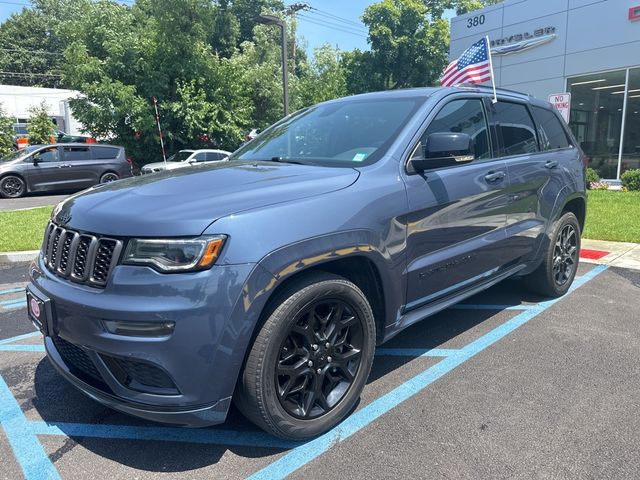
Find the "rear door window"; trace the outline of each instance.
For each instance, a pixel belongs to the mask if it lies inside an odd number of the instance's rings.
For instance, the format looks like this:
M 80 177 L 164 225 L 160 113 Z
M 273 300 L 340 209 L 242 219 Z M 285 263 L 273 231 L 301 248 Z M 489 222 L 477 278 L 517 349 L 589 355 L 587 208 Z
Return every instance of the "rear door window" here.
M 522 104 L 500 101 L 494 105 L 495 111 L 495 118 L 499 135 L 502 139 L 501 156 L 510 156 L 534 153 L 538 151 L 538 147 L 534 123 L 526 106 Z
M 104 160 L 115 159 L 118 155 L 119 149 L 114 147 L 91 147 L 93 160 Z
M 550 110 L 543 108 L 533 106 L 532 111 L 537 124 L 541 150 L 546 151 L 567 148 L 570 146 L 569 140 L 560 120 L 556 114 Z
M 194 161 L 201 162 L 206 161 L 206 152 L 200 152 L 196 154 L 190 159 L 190 161 Z
M 91 158 L 90 147 L 63 147 L 63 161 L 81 161 L 90 160 Z

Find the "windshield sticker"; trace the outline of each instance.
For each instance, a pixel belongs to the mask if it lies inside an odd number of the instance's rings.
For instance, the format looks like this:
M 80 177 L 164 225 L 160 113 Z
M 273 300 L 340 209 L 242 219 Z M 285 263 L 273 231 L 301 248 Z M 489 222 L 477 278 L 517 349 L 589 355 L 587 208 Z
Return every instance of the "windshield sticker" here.
M 367 153 L 358 153 L 353 157 L 353 161 L 358 162 L 362 162 L 367 157 Z

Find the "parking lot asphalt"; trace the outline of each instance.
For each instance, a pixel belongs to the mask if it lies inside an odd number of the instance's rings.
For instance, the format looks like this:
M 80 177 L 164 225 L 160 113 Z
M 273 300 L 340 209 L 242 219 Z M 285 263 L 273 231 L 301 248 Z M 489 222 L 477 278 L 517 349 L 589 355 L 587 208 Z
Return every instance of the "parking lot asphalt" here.
M 206 429 L 184 429 L 154 425 L 113 411 L 80 394 L 58 375 L 43 354 L 41 339 L 27 320 L 21 289 L 26 281 L 26 264 L 0 268 L 0 464 L 0 478 L 149 478 L 337 478 L 637 478 L 640 467 L 640 331 L 638 327 L 640 300 L 640 272 L 582 264 L 572 292 L 555 302 L 524 292 L 518 281 L 508 281 L 413 326 L 379 348 L 369 381 L 354 413 L 333 431 L 305 444 L 289 444 L 262 433 L 232 409 L 226 424 Z
M 55 205 L 69 196 L 70 194 L 54 195 L 31 194 L 20 198 L 8 199 L 0 198 L 0 211 L 4 211 L 39 207 L 44 206 Z

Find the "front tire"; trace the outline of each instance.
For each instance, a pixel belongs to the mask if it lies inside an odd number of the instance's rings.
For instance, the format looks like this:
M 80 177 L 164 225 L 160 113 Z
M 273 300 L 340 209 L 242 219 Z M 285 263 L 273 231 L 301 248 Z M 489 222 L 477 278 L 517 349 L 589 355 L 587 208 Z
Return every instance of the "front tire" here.
M 26 185 L 23 179 L 16 175 L 8 175 L 0 179 L 0 197 L 5 198 L 18 198 L 23 196 L 26 192 Z
M 551 297 L 558 297 L 564 295 L 569 289 L 575 277 L 577 271 L 581 241 L 580 225 L 575 215 L 570 212 L 566 212 L 554 223 L 550 236 L 550 242 L 541 265 L 532 273 L 524 277 L 525 283 L 530 290 Z
M 319 271 L 302 278 L 289 286 L 275 300 L 273 309 L 258 334 L 247 359 L 234 400 L 240 411 L 255 424 L 278 437 L 295 440 L 303 440 L 315 437 L 331 429 L 350 413 L 356 404 L 370 372 L 375 348 L 375 321 L 370 305 L 361 290 L 354 284 L 341 277 Z

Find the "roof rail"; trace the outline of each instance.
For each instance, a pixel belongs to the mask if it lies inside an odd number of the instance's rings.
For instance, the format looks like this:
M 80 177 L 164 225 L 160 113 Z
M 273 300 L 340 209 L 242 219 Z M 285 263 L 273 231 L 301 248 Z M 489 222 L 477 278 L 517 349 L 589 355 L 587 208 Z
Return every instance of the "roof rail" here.
M 470 88 L 474 88 L 484 90 L 488 90 L 493 91 L 493 87 L 485 85 L 480 85 L 469 83 L 460 83 L 462 84 L 455 85 L 455 87 Z M 507 93 L 514 94 L 525 97 L 531 97 L 531 95 L 526 93 L 521 92 L 514 90 L 507 89 L 500 87 L 496 87 L 496 91 L 502 92 L 503 93 Z

